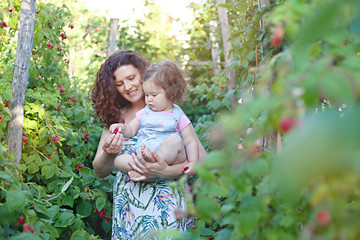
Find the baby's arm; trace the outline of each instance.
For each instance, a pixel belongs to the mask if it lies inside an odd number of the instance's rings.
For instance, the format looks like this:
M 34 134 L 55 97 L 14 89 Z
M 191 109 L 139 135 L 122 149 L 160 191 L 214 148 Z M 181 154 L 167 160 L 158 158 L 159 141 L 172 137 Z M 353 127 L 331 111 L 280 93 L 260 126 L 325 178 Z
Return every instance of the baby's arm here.
M 117 133 L 117 131 L 123 135 L 126 138 L 130 138 L 136 135 L 137 132 L 139 128 L 139 121 L 136 119 L 138 118 L 135 118 L 127 124 L 117 123 L 111 125 L 109 129 L 111 133 Z M 117 129 L 119 130 L 116 131 L 116 128 Z
M 199 147 L 198 145 L 190 124 L 189 124 L 181 131 L 181 135 L 183 139 L 187 155 L 187 158 L 189 162 L 184 168 L 184 172 L 189 175 L 193 175 L 193 168 L 199 158 Z

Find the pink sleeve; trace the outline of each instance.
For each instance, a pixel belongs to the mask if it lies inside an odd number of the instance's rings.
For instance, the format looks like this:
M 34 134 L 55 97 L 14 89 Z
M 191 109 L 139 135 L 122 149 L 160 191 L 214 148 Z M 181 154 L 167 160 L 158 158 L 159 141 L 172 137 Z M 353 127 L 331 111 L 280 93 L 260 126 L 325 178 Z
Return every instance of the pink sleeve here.
M 142 109 L 136 113 L 136 117 L 139 122 L 140 122 L 140 120 L 142 116 L 144 113 L 145 108 Z
M 180 118 L 177 125 L 176 130 L 179 132 L 181 132 L 185 127 L 191 123 L 187 116 L 183 113 Z

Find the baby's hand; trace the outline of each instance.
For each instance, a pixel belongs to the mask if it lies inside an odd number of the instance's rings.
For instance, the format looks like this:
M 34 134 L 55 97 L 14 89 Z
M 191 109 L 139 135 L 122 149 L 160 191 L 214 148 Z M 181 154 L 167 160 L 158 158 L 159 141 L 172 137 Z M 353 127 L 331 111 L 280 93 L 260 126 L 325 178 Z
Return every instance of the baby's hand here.
M 183 171 L 187 176 L 188 174 L 188 177 L 191 177 L 195 175 L 195 173 L 194 169 L 195 163 L 190 162 L 192 163 L 187 163 L 184 168 Z
M 116 124 L 112 124 L 109 129 L 110 133 L 115 134 L 119 132 L 120 133 L 122 133 L 122 125 L 124 124 L 118 123 L 114 123 Z

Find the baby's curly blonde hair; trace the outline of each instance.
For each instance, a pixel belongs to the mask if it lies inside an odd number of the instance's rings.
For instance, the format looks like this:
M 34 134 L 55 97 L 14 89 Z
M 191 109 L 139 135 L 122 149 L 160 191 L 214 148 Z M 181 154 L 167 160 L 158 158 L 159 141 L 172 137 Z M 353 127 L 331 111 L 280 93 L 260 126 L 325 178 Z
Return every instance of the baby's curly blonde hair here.
M 145 71 L 143 75 L 142 82 L 151 81 L 157 86 L 162 88 L 165 92 L 166 96 L 170 101 L 175 102 L 180 101 L 187 87 L 187 84 L 185 80 L 185 75 L 183 71 L 173 62 L 168 60 L 166 60 L 156 64 L 151 64 Z

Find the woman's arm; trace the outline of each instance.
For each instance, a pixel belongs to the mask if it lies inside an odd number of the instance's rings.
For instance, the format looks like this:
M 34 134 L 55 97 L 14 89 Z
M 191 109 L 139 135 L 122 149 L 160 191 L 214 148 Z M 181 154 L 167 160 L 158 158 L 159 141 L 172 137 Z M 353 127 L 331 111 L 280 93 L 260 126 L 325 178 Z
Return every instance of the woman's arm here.
M 114 160 L 117 155 L 121 150 L 123 142 L 123 137 L 120 133 L 115 134 L 111 134 L 108 129 L 104 128 L 102 134 L 93 163 L 93 167 L 96 174 L 99 178 L 105 177 L 111 173 L 113 169 L 114 165 Z

